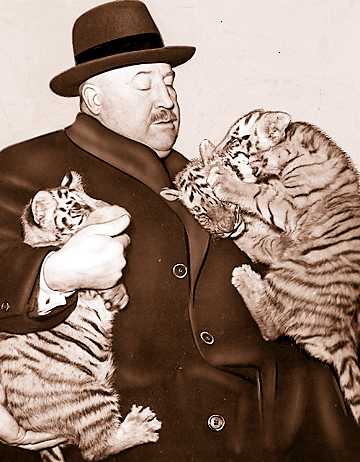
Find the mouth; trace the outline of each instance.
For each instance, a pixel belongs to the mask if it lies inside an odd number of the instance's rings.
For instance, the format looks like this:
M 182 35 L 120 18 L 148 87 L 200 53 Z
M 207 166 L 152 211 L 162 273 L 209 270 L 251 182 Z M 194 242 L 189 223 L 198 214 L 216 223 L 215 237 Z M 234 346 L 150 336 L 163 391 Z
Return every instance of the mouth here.
M 236 216 L 236 224 L 232 231 L 228 232 L 223 235 L 223 237 L 232 239 L 236 239 L 242 235 L 245 231 L 246 230 L 246 226 L 244 221 L 241 217 L 240 207 L 237 207 L 235 212 Z
M 174 121 L 175 122 L 178 120 L 175 118 L 170 118 L 166 119 L 155 121 L 152 123 L 155 125 L 174 125 Z
M 168 125 L 172 124 L 172 125 L 178 120 L 177 116 L 172 110 L 168 110 L 163 108 L 157 112 L 154 112 L 151 117 L 151 123 L 155 125 Z
M 240 221 L 231 232 L 225 233 L 224 233 L 222 237 L 224 238 L 228 238 L 233 240 L 236 239 L 242 235 L 245 231 L 245 225 L 243 221 Z
M 245 226 L 243 222 L 240 222 L 231 233 L 229 233 L 227 237 L 234 240 L 241 236 L 244 232 L 245 230 Z

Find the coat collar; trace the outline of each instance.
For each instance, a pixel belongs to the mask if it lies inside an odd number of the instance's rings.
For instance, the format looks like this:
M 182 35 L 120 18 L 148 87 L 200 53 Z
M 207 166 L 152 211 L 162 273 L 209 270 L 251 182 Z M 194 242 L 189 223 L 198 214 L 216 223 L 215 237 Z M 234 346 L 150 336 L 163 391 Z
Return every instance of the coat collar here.
M 186 159 L 174 150 L 163 160 L 159 159 L 156 153 L 150 148 L 140 143 L 117 134 L 106 128 L 95 119 L 80 112 L 74 123 L 65 129 L 66 134 L 77 146 L 118 169 L 140 181 L 161 197 L 159 193 L 165 187 L 173 187 L 171 180 L 187 163 Z M 191 261 L 191 279 L 193 287 L 196 280 L 209 243 L 209 236 L 179 202 L 170 202 L 162 199 L 178 216 L 185 226 L 189 242 Z
M 66 134 L 72 141 L 83 149 L 127 174 L 137 179 L 152 189 L 154 192 L 159 193 L 162 188 L 166 186 L 170 186 L 169 176 L 153 150 L 142 144 L 119 135 L 106 128 L 95 119 L 80 112 L 76 118 L 75 122 L 69 127 L 65 129 Z

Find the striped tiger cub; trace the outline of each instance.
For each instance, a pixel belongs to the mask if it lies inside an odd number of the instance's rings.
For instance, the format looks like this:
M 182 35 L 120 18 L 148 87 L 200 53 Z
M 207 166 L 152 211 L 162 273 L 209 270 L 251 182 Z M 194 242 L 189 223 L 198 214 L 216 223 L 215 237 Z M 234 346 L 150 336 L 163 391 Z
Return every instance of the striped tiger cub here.
M 134 405 L 124 420 L 120 415 L 118 397 L 112 386 L 113 360 L 111 347 L 112 325 L 115 312 L 127 305 L 126 289 L 121 284 L 109 290 L 79 290 L 77 307 L 64 322 L 51 330 L 21 335 L 0 333 L 0 376 L 6 395 L 8 409 L 25 429 L 52 433 L 66 438 L 69 444 L 78 445 L 85 460 L 96 461 L 136 445 L 158 440 L 161 424 L 150 409 Z M 128 214 L 126 210 L 92 198 L 84 192 L 80 175 L 74 171 L 64 177 L 60 187 L 38 192 L 24 211 L 22 219 L 26 243 L 34 247 L 50 245 L 63 246 L 75 232 L 87 226 L 116 220 Z M 50 450 L 40 451 L 43 462 L 64 461 L 60 446 Z
M 218 147 L 207 143 L 202 154 L 206 166 L 205 182 L 221 203 L 239 207 L 240 213 L 267 225 L 273 231 L 270 239 L 259 234 L 253 244 L 258 247 L 256 259 L 270 264 L 268 273 L 263 278 L 246 265 L 234 269 L 232 281 L 258 325 L 264 338 L 272 341 L 282 335 L 290 336 L 311 355 L 331 365 L 337 374 L 340 387 L 356 421 L 360 425 L 360 373 L 357 354 L 360 283 L 360 199 L 358 174 L 349 156 L 318 128 L 307 123 L 299 122 L 292 123 L 289 114 L 256 110 L 242 117 L 234 124 Z M 257 182 L 248 182 L 219 162 L 219 158 L 228 156 L 233 150 L 242 152 L 248 158 Z M 251 247 L 252 236 L 245 231 L 235 242 L 244 251 Z M 181 199 L 184 203 L 185 188 L 181 188 Z M 266 226 L 261 229 L 266 233 Z

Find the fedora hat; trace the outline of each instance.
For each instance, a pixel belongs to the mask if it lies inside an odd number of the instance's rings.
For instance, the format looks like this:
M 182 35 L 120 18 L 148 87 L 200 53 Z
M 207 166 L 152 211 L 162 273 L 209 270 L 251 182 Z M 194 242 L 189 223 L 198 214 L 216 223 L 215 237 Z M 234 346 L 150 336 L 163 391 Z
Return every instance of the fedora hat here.
M 190 59 L 195 52 L 195 48 L 191 46 L 165 46 L 160 33 L 145 4 L 137 0 L 116 0 L 96 7 L 82 14 L 75 22 L 72 35 L 75 65 L 52 79 L 49 86 L 56 94 L 63 96 L 79 96 L 79 85 L 92 76 L 114 69 L 131 65 L 147 63 L 164 62 L 169 64 L 173 67 L 182 64 Z

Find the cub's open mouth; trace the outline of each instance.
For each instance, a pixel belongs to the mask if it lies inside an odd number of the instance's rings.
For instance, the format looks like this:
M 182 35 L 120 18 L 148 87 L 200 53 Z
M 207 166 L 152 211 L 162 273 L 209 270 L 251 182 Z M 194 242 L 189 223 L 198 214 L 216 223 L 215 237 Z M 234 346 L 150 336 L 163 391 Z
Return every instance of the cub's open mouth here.
M 224 234 L 224 237 L 232 239 L 236 239 L 241 236 L 240 235 L 244 233 L 245 229 L 245 225 L 243 221 L 239 222 L 232 232 L 228 233 L 227 233 L 226 237 Z

